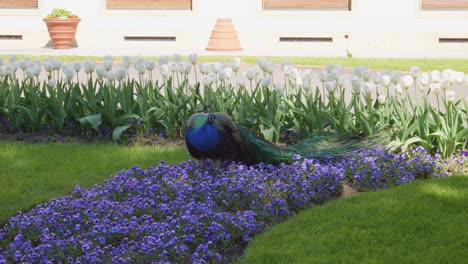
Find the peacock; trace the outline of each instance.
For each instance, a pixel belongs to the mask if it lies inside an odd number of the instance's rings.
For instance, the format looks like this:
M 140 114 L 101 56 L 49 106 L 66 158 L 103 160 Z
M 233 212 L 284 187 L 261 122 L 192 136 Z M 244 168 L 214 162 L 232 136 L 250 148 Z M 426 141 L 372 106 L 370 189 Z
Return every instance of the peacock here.
M 338 156 L 360 148 L 371 148 L 382 144 L 383 140 L 379 137 L 368 137 L 349 135 L 342 135 L 329 132 L 319 132 L 294 145 L 282 146 L 274 144 L 257 137 L 245 128 L 236 124 L 230 116 L 220 112 L 210 113 L 206 112 L 200 113 L 196 113 L 190 116 L 187 122 L 187 128 L 185 136 L 186 145 L 189 152 L 192 157 L 200 161 L 207 159 L 218 161 L 231 161 L 242 162 L 249 165 L 260 163 L 278 164 L 283 163 L 291 163 L 294 159 L 295 154 L 304 157 L 313 157 L 318 158 L 326 156 Z

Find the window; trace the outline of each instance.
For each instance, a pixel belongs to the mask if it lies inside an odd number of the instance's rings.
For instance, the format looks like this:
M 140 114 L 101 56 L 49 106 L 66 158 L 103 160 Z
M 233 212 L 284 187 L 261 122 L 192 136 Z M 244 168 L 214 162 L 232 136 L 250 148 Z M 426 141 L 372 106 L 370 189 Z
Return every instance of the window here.
M 192 10 L 192 0 L 107 0 L 107 9 L 183 9 L 188 10 L 186 9 Z
M 351 0 L 263 0 L 263 8 L 266 9 L 330 9 L 347 10 L 351 10 Z
M 422 9 L 425 10 L 446 9 L 468 9 L 468 0 L 421 0 L 422 2 Z
M 0 0 L 0 8 L 38 8 L 38 0 Z

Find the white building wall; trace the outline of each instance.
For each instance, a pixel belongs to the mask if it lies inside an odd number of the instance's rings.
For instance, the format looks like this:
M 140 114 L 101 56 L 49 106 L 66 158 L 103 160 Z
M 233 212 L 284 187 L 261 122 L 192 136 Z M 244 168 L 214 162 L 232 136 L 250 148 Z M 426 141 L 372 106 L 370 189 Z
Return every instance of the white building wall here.
M 231 17 L 246 55 L 276 55 L 335 56 L 346 56 L 345 49 L 349 49 L 355 57 L 459 57 L 468 58 L 468 43 L 438 43 L 439 37 L 468 38 L 468 10 L 422 11 L 420 7 L 420 0 L 353 0 L 352 11 L 300 10 L 267 11 L 262 9 L 260 0 L 193 0 L 193 10 L 106 10 L 104 0 L 86 0 L 74 1 L 52 0 L 39 0 L 39 8 L 34 10 L 20 9 L 0 9 L 0 35 L 9 34 L 23 34 L 23 40 L 0 40 L 0 49 L 18 48 L 33 49 L 45 47 L 50 39 L 42 19 L 53 7 L 63 7 L 71 10 L 82 19 L 76 37 L 79 48 L 104 48 L 125 50 L 144 53 L 149 51 L 164 54 L 181 51 L 205 53 L 211 31 L 218 17 Z M 177 42 L 139 42 L 122 40 L 124 35 L 159 36 L 176 36 Z M 281 37 L 333 37 L 333 43 L 286 43 L 277 41 Z M 345 34 L 349 35 L 349 39 L 344 38 Z

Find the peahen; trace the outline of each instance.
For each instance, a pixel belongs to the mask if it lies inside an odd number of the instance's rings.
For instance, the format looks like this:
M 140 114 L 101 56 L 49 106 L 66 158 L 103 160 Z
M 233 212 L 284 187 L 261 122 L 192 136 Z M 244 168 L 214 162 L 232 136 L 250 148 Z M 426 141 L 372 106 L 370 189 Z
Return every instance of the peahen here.
M 266 141 L 257 137 L 245 128 L 234 123 L 231 117 L 223 113 L 208 113 L 195 113 L 187 120 L 187 128 L 185 136 L 186 145 L 191 156 L 199 160 L 209 159 L 214 160 L 227 160 L 243 162 L 250 165 L 262 162 L 271 164 L 288 163 L 292 163 L 294 155 L 299 155 L 303 157 L 319 157 L 340 155 L 361 148 L 370 148 L 381 144 L 382 140 L 378 137 L 365 137 L 346 135 L 341 135 L 323 132 L 312 135 L 301 142 L 290 146 L 280 146 Z

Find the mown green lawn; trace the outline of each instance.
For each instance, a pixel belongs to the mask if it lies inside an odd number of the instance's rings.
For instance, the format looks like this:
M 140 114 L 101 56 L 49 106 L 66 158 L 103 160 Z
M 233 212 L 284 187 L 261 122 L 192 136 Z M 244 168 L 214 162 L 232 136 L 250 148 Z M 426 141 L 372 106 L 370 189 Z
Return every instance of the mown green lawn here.
M 398 187 L 375 192 L 365 193 L 346 199 L 337 200 L 303 212 L 290 220 L 271 229 L 257 238 L 249 245 L 246 255 L 239 263 L 438 263 L 468 263 L 468 175 L 412 182 Z
M 158 147 L 142 146 L 128 147 L 106 144 L 64 144 L 60 143 L 40 144 L 32 144 L 13 142 L 0 142 L 0 225 L 6 222 L 10 216 L 21 210 L 28 210 L 39 203 L 70 194 L 75 185 L 79 184 L 84 188 L 100 183 L 120 170 L 136 165 L 146 169 L 153 164 L 158 164 L 162 159 L 167 163 L 176 163 L 189 159 L 185 146 L 176 146 Z

